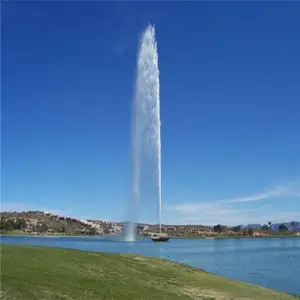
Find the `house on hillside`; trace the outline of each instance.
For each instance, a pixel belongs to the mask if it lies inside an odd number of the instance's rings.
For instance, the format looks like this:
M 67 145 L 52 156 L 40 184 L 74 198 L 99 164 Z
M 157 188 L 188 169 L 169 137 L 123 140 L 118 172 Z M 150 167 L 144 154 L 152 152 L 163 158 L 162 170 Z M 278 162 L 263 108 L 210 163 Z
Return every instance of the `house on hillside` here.
M 114 225 L 112 226 L 113 232 L 117 233 L 122 231 L 123 230 L 123 226 L 118 225 Z
M 176 231 L 176 227 L 174 226 L 169 226 L 171 227 L 167 227 L 167 231 Z
M 185 229 L 185 227 L 183 226 L 177 227 L 177 230 L 180 231 L 184 231 Z
M 149 229 L 149 226 L 145 226 L 147 225 L 143 226 L 141 229 L 143 230 L 141 231 L 145 231 Z

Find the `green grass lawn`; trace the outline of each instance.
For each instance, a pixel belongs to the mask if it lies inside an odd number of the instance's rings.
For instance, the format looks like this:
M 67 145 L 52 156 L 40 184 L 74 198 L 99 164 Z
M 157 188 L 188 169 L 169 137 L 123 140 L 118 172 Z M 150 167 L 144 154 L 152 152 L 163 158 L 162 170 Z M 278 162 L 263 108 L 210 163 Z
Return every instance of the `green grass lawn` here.
M 11 231 L 5 232 L 1 232 L 0 235 L 17 236 L 29 236 L 33 234 L 19 230 L 13 230 Z
M 83 300 L 87 299 L 136 300 L 158 299 L 183 300 L 187 299 L 226 300 L 240 299 L 271 300 L 280 299 L 284 300 L 300 298 L 253 285 L 216 276 L 194 268 L 164 260 L 140 256 L 105 253 L 97 253 L 63 249 L 38 247 L 1 245 L 2 258 L 1 273 L 1 299 L 9 300 L 18 299 L 26 300 L 61 299 L 70 299 Z

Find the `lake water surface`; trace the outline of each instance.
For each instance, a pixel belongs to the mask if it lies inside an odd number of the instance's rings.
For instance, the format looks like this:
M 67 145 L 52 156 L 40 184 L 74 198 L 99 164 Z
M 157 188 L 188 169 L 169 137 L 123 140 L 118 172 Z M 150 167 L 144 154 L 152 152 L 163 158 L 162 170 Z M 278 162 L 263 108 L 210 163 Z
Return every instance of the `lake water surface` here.
M 200 268 L 212 273 L 227 277 L 252 283 L 297 295 L 300 295 L 300 238 L 283 238 L 231 239 L 172 239 L 166 243 L 155 243 L 151 240 L 146 238 L 141 239 L 134 243 L 122 241 L 116 238 L 89 237 L 43 237 L 13 236 L 1 236 L 0 241 L 5 244 L 32 245 L 55 247 L 59 247 L 102 252 L 113 252 L 130 253 L 163 258 L 183 263 Z

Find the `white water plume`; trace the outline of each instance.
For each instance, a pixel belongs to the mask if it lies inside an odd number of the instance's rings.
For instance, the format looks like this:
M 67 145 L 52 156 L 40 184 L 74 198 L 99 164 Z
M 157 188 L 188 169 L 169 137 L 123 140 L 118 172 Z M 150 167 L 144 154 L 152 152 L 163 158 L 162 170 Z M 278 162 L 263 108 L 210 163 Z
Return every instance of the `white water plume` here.
M 137 59 L 137 72 L 134 102 L 133 105 L 132 135 L 133 171 L 133 186 L 131 208 L 131 220 L 128 225 L 126 235 L 126 240 L 134 240 L 135 234 L 135 227 L 133 225 L 137 216 L 136 208 L 140 201 L 141 171 L 142 167 L 147 165 L 146 160 L 150 158 L 151 163 L 149 172 L 145 172 L 146 180 L 152 182 L 151 170 L 154 170 L 154 174 L 155 188 L 158 205 L 158 218 L 160 228 L 161 226 L 161 135 L 159 81 L 158 56 L 157 49 L 157 45 L 155 37 L 155 26 L 149 25 L 143 33 L 141 38 L 140 47 Z M 142 154 L 146 154 L 146 158 Z

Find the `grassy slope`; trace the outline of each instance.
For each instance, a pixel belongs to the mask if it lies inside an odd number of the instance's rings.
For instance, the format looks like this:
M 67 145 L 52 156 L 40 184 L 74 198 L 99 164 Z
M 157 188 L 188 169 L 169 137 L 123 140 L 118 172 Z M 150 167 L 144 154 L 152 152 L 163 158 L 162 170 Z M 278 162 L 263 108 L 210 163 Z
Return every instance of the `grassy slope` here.
M 146 257 L 105 253 L 93 253 L 66 249 L 2 245 L 2 270 L 1 275 L 2 287 L 1 298 L 9 300 L 16 299 L 32 300 L 37 299 L 90 299 L 120 299 L 124 300 L 159 299 L 181 300 L 190 299 L 221 299 L 225 300 L 240 299 L 270 300 L 281 299 L 297 299 L 295 297 L 260 287 L 231 280 L 216 276 L 197 269 L 163 260 Z
M 19 230 L 11 230 L 13 231 L 4 232 L 0 233 L 0 237 L 1 235 L 8 236 L 33 236 L 33 235 L 27 232 L 26 232 Z

